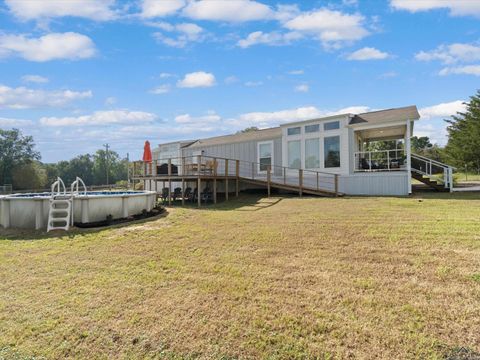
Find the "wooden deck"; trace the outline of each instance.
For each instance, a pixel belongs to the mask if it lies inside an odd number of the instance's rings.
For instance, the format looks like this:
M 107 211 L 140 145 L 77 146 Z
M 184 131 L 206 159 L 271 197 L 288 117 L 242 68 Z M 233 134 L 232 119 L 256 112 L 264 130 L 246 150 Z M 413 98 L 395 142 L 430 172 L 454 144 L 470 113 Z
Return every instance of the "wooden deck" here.
M 163 174 L 157 170 L 162 168 L 158 166 L 159 160 L 153 163 L 133 162 L 134 166 L 132 180 L 143 182 L 145 189 L 148 185 L 149 189 L 161 193 L 166 186 L 169 190 L 168 203 L 172 205 L 172 183 L 181 183 L 182 194 L 185 194 L 186 184 L 194 182 L 196 189 L 201 189 L 205 182 L 212 183 L 213 202 L 216 203 L 219 184 L 223 184 L 225 199 L 228 201 L 232 182 L 235 189 L 234 194 L 238 196 L 240 189 L 240 183 L 253 185 L 265 188 L 269 197 L 273 188 L 298 193 L 299 197 L 305 194 L 321 196 L 339 196 L 344 195 L 338 192 L 338 175 L 329 173 L 306 170 L 267 166 L 264 171 L 260 171 L 261 167 L 257 163 L 225 158 L 211 158 L 207 156 L 197 156 L 195 157 L 163 160 Z M 201 206 L 201 196 L 197 196 L 197 205 Z M 186 201 L 182 197 L 182 205 Z M 163 186 L 158 186 L 159 181 Z M 137 170 L 141 169 L 140 175 Z

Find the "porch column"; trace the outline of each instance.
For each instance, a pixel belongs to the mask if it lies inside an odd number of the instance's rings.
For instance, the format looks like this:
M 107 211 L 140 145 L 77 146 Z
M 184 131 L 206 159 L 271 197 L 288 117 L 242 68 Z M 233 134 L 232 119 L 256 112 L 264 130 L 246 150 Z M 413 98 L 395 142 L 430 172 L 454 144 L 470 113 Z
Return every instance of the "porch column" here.
M 411 171 L 411 140 L 410 142 L 411 134 L 411 121 L 407 119 L 406 127 L 405 144 L 406 156 L 406 160 L 408 184 L 408 193 L 411 194 L 412 192 Z

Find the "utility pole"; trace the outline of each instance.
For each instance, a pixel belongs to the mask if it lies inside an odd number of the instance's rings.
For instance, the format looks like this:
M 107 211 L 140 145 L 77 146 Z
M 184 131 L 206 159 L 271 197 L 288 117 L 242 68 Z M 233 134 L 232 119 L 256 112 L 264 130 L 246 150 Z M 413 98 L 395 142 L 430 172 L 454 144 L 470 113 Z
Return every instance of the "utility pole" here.
M 108 143 L 103 145 L 105 147 L 106 151 L 106 156 L 105 160 L 106 164 L 106 184 L 108 187 L 109 183 L 109 145 Z

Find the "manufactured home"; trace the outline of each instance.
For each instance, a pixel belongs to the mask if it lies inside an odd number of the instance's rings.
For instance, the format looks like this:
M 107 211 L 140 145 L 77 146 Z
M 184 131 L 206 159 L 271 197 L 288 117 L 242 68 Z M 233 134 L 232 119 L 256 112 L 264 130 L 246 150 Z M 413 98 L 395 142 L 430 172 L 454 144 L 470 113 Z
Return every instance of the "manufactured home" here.
M 180 181 L 185 188 L 185 182 L 194 182 L 193 186 L 200 188 L 198 179 L 203 178 L 203 187 L 208 187 L 211 182 L 228 196 L 228 192 L 251 188 L 273 188 L 323 195 L 409 195 L 412 191 L 412 177 L 438 190 L 450 190 L 452 186 L 452 167 L 412 153 L 410 141 L 415 123 L 420 117 L 416 106 L 403 107 L 357 114 L 348 113 L 294 122 L 286 122 L 277 127 L 222 136 L 161 144 L 153 150 L 153 161 L 156 166 L 144 167 L 145 171 L 136 179 L 144 181 L 146 188 L 156 189 L 160 181 L 163 189 L 167 180 L 170 186 L 177 187 Z

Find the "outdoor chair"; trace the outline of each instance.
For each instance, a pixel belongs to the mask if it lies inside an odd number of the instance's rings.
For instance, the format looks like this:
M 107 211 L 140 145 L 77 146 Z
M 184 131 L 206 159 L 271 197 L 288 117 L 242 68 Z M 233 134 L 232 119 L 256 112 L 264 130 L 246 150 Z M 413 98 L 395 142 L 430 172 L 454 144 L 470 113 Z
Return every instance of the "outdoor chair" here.
M 213 201 L 213 193 L 207 186 L 201 193 L 201 200 L 206 203 L 209 201 Z
M 182 189 L 180 187 L 176 187 L 174 190 L 173 195 L 172 194 L 173 201 L 175 201 L 180 198 L 182 197 Z
M 169 188 L 166 187 L 162 189 L 161 197 L 164 204 L 167 202 L 169 196 L 170 190 L 169 192 Z
M 193 196 L 192 189 L 191 187 L 187 187 L 185 190 L 184 195 L 183 193 L 183 198 L 188 201 L 192 201 Z

